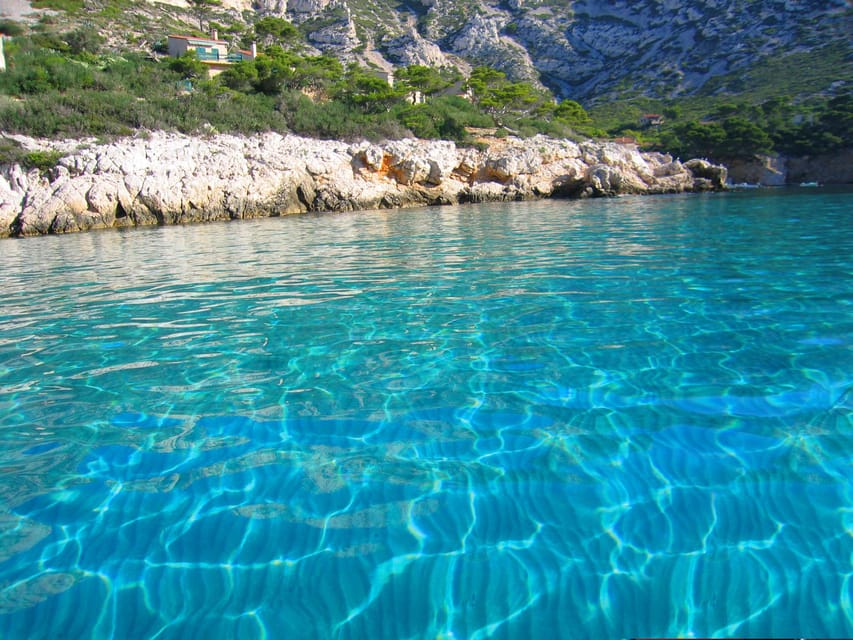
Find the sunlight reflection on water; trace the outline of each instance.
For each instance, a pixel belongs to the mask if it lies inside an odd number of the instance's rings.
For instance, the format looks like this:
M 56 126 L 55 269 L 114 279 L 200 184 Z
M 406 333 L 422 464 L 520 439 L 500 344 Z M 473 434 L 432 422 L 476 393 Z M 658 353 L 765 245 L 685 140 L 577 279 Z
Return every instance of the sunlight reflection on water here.
M 853 636 L 851 508 L 853 325 L 850 192 L 770 192 L 497 205 L 317 216 L 0 242 L 0 502 L 0 630 L 4 636 L 135 637 L 424 637 Z

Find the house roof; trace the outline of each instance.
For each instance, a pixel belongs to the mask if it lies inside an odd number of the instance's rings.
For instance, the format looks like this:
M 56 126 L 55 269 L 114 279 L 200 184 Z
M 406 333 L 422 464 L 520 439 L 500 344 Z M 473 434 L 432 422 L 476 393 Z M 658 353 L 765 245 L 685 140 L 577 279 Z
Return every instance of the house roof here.
M 224 40 L 214 39 L 205 37 L 201 37 L 178 35 L 169 35 L 168 38 L 173 39 L 178 39 L 190 41 L 201 42 L 215 44 L 223 44 L 227 46 L 228 42 Z

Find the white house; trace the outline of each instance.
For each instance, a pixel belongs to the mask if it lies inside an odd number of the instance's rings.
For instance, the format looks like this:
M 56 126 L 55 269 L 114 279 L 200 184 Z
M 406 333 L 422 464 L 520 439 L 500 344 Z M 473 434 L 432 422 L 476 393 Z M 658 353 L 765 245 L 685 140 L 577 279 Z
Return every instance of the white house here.
M 226 69 L 233 63 L 245 60 L 253 60 L 257 55 L 257 48 L 253 43 L 251 51 L 237 50 L 229 53 L 228 49 L 229 45 L 227 41 L 218 39 L 218 34 L 215 29 L 209 38 L 179 35 L 168 35 L 168 55 L 175 57 L 179 57 L 193 50 L 198 59 L 207 65 L 209 77 L 214 77 Z

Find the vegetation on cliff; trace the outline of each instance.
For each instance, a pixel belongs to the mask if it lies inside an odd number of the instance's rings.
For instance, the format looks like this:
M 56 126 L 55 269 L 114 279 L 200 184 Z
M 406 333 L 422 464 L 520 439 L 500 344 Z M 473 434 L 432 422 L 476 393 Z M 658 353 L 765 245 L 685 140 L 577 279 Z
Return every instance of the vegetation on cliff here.
M 579 104 L 570 100 L 557 105 L 550 94 L 525 82 L 510 82 L 502 72 L 486 68 L 476 69 L 467 83 L 458 70 L 413 65 L 400 69 L 393 85 L 372 69 L 353 64 L 346 66 L 331 56 L 303 53 L 295 42 L 294 28 L 287 21 L 264 19 L 255 25 L 250 35 L 268 43 L 255 59 L 234 64 L 217 78 L 207 79 L 207 67 L 192 54 L 174 58 L 127 51 L 106 53 L 102 51 L 103 39 L 93 29 L 79 28 L 65 32 L 42 25 L 7 42 L 8 71 L 0 76 L 0 130 L 45 137 L 121 136 L 139 130 L 163 129 L 191 133 L 216 131 L 246 133 L 271 130 L 327 138 L 397 138 L 410 135 L 468 142 L 467 127 L 503 127 L 521 135 L 541 133 L 573 138 L 589 133 L 589 118 Z M 460 97 L 470 84 L 469 99 Z
M 842 92 L 786 97 L 772 83 L 772 75 L 750 77 L 756 91 L 734 95 L 729 92 L 736 80 L 722 78 L 702 94 L 671 100 L 653 100 L 640 96 L 591 106 L 589 113 L 575 100 L 558 101 L 538 83 L 512 80 L 502 71 L 481 65 L 465 75 L 455 67 L 414 65 L 398 68 L 392 85 L 375 69 L 317 53 L 307 45 L 308 23 L 297 26 L 279 17 L 243 15 L 246 21 L 211 25 L 213 1 L 197 0 L 191 13 L 200 26 L 213 26 L 236 47 L 260 46 L 259 57 L 234 64 L 218 77 L 208 80 L 206 66 L 193 56 L 167 58 L 163 41 L 108 43 L 98 25 L 84 20 L 62 21 L 48 13 L 32 26 L 2 20 L 0 31 L 15 37 L 6 41 L 7 72 L 0 74 L 0 130 L 44 137 L 114 136 L 159 129 L 190 133 L 279 131 L 331 139 L 420 137 L 470 143 L 472 127 L 525 136 L 541 133 L 557 137 L 630 137 L 646 148 L 666 150 L 684 158 L 699 156 L 722 162 L 773 151 L 794 155 L 813 155 L 853 146 L 853 94 Z M 82 6 L 69 0 L 39 0 L 54 9 L 79 12 Z M 117 2 L 105 2 L 97 18 L 109 21 Z M 662 115 L 653 126 L 639 124 L 644 111 Z M 12 147 L 6 143 L 0 153 L 11 160 Z M 819 65 L 809 63 L 816 73 L 830 73 Z
M 822 100 L 807 110 L 785 98 L 769 100 L 758 105 L 742 104 L 723 104 L 716 108 L 708 121 L 684 120 L 662 127 L 655 143 L 683 157 L 707 157 L 725 161 L 773 151 L 793 156 L 814 155 L 832 152 L 853 145 L 853 93 Z

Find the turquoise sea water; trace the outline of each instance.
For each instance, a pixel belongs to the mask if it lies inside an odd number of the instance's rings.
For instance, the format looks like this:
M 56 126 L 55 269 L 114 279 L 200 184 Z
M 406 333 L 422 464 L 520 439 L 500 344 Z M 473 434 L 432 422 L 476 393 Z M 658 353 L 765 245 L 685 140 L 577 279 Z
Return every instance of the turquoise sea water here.
M 0 638 L 626 638 L 634 636 L 853 637 L 853 192 L 805 189 L 372 212 L 0 241 Z

